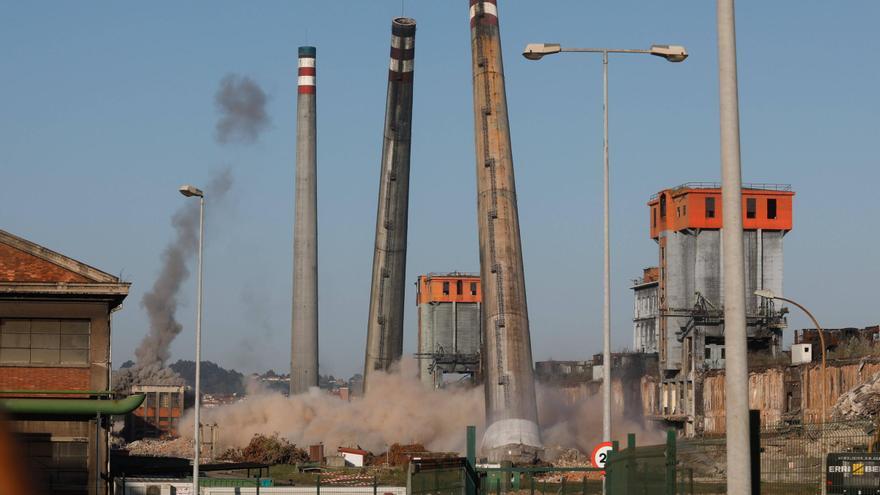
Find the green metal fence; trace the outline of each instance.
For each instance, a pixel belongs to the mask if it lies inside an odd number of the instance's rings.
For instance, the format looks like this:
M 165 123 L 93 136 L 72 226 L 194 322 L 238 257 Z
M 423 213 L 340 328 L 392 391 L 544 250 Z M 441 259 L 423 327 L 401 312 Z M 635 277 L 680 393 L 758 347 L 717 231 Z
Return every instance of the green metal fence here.
M 615 442 L 615 448 L 609 455 L 606 467 L 608 493 L 614 495 L 661 494 L 674 495 L 678 492 L 676 464 L 677 454 L 677 438 L 674 430 L 668 430 L 666 444 L 637 447 L 635 434 L 628 434 L 626 449 L 619 450 Z
M 503 467 L 501 468 L 477 468 L 481 474 L 480 493 L 484 495 L 496 495 L 514 493 L 525 495 L 589 495 L 602 493 L 602 478 L 600 469 L 587 467 L 558 468 L 554 467 Z
M 410 462 L 407 480 L 407 495 L 465 495 L 474 489 L 475 484 L 470 482 L 466 459 L 456 458 L 454 459 L 417 459 Z
M 825 461 L 829 453 L 867 452 L 871 450 L 876 436 L 876 428 L 872 421 L 849 421 L 794 425 L 782 424 L 763 427 L 760 432 L 760 473 L 762 493 L 774 495 L 822 495 L 825 481 Z M 726 443 L 724 438 L 703 438 L 679 441 L 678 471 L 693 481 L 694 488 L 684 492 L 698 494 L 724 493 L 723 486 L 726 482 Z
M 637 446 L 635 434 L 628 435 L 626 448 L 620 449 L 616 442 L 605 467 L 607 494 L 614 495 L 710 495 L 727 493 L 726 441 L 723 437 L 679 439 L 675 430 L 669 429 L 665 444 Z M 878 429 L 872 421 L 850 421 L 819 424 L 777 425 L 761 428 L 755 422 L 754 437 L 760 441 L 752 444 L 753 451 L 759 456 L 754 473 L 760 473 L 760 493 L 767 495 L 823 495 L 826 475 L 826 461 L 828 453 L 859 453 L 877 450 Z M 473 431 L 468 432 L 468 457 L 444 461 L 413 461 L 408 479 L 408 493 L 419 495 L 496 495 L 507 494 L 530 495 L 585 495 L 602 493 L 603 473 L 597 468 L 520 467 L 474 468 Z

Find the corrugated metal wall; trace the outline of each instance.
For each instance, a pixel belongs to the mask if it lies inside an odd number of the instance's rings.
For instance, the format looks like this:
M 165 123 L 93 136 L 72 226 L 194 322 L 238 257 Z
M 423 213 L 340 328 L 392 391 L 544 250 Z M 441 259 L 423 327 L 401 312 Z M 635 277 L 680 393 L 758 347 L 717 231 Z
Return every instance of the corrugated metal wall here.
M 475 354 L 480 352 L 481 340 L 480 324 L 481 320 L 480 308 L 478 303 L 457 303 L 457 325 L 458 339 L 456 352 L 463 354 Z

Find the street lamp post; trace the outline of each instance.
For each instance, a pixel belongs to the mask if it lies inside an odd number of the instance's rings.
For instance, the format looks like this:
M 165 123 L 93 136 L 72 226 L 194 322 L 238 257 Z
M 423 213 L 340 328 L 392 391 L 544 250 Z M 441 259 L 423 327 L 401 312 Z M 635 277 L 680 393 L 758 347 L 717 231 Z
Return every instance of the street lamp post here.
M 801 310 L 809 317 L 816 328 L 819 336 L 821 349 L 821 366 L 822 388 L 821 423 L 825 424 L 826 418 L 827 390 L 826 365 L 826 349 L 824 335 L 824 331 L 812 313 L 805 307 L 793 300 L 780 296 L 769 290 L 757 290 L 753 293 L 757 296 L 770 300 L 778 300 L 787 302 L 797 307 Z
M 193 495 L 199 495 L 199 469 L 200 447 L 200 361 L 202 307 L 203 251 L 204 218 L 205 200 L 203 191 L 191 185 L 184 185 L 179 188 L 180 193 L 187 197 L 199 197 L 199 226 L 198 249 L 197 290 L 196 346 L 195 351 L 195 393 L 194 416 L 194 448 L 193 471 Z
M 538 60 L 547 55 L 564 52 L 601 53 L 603 62 L 603 109 L 604 139 L 603 144 L 604 168 L 604 267 L 603 290 L 604 294 L 603 313 L 603 441 L 611 441 L 611 346 L 610 323 L 611 302 L 610 293 L 611 288 L 610 269 L 610 187 L 608 105 L 608 53 L 649 54 L 664 58 L 670 62 L 683 62 L 688 56 L 685 47 L 677 45 L 652 45 L 650 49 L 566 48 L 559 44 L 539 43 L 537 44 L 528 44 L 523 52 L 523 56 L 530 60 Z

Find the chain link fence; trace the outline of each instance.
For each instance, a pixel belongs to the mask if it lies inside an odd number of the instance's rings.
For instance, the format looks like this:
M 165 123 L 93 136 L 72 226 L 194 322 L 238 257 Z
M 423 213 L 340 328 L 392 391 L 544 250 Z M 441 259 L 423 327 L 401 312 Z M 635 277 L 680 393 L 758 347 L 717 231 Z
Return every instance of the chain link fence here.
M 826 461 L 828 454 L 869 452 L 873 448 L 877 434 L 876 427 L 871 420 L 792 425 L 782 424 L 762 428 L 760 434 L 760 467 L 762 493 L 774 495 L 821 495 L 825 493 Z M 726 443 L 724 438 L 701 438 L 681 441 L 678 446 L 677 468 L 684 494 L 706 494 L 725 493 L 726 477 Z

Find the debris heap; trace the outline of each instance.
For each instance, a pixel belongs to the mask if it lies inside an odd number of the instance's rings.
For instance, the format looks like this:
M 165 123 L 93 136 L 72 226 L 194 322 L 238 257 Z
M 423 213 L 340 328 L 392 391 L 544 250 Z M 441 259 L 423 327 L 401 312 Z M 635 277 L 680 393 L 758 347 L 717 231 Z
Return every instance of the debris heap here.
M 839 420 L 872 419 L 876 418 L 880 411 L 880 371 L 866 382 L 843 394 L 839 397 L 832 410 L 832 417 Z

